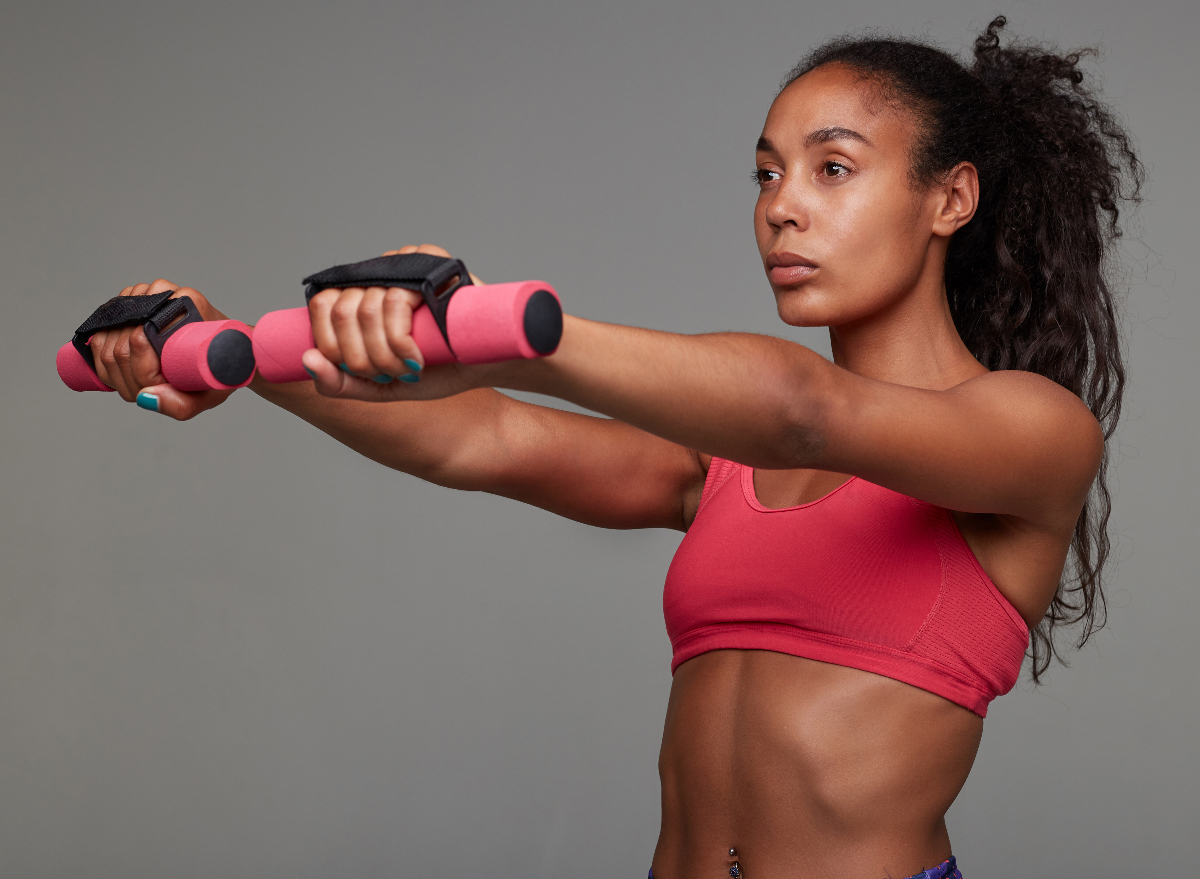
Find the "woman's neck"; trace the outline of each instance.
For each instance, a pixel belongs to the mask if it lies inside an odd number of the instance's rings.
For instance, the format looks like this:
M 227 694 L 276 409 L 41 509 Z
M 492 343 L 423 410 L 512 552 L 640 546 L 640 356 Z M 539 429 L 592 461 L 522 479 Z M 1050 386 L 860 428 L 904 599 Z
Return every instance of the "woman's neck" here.
M 865 377 L 915 387 L 935 389 L 946 389 L 987 371 L 968 350 L 954 324 L 940 274 L 919 285 L 888 308 L 860 321 L 829 328 L 833 358 L 839 366 Z

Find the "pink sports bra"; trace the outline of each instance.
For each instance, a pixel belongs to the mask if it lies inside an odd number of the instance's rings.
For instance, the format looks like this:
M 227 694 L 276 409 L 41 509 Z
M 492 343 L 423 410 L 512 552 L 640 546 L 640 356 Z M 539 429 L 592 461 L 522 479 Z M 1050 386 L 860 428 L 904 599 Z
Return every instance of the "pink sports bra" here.
M 674 653 L 672 668 L 704 652 L 726 648 L 770 650 L 877 673 L 935 693 L 985 717 L 989 702 L 1015 685 L 1030 636 L 1024 620 L 1000 593 L 978 563 L 946 510 L 854 477 L 822 499 L 777 511 L 761 506 L 754 493 L 752 469 L 715 457 L 710 465 L 697 516 L 674 556 L 665 584 L 664 614 Z

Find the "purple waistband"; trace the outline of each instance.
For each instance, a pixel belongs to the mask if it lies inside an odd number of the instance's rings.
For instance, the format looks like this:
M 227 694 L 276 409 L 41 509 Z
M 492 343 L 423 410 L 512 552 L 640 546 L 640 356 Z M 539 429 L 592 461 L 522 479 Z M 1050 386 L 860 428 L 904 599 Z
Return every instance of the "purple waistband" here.
M 962 875 L 957 866 L 955 857 L 951 856 L 949 859 L 935 867 L 909 877 L 909 879 L 963 879 Z M 648 879 L 654 879 L 653 869 L 651 868 L 648 875 Z

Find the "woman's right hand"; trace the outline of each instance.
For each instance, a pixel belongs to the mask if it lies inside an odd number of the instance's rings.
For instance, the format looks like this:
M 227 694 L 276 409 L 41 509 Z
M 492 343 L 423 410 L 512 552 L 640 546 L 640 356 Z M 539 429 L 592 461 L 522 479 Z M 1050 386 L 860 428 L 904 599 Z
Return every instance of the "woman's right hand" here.
M 183 421 L 224 402 L 233 391 L 216 390 L 188 393 L 172 387 L 163 375 L 159 358 L 141 326 L 119 328 L 96 333 L 88 344 L 94 356 L 95 371 L 101 382 L 117 391 L 124 400 L 137 403 L 140 407 Z M 225 315 L 211 305 L 205 297 L 193 288 L 180 287 L 164 279 L 159 279 L 150 284 L 139 284 L 124 288 L 119 296 L 153 295 L 170 290 L 176 291 L 172 298 L 189 296 L 206 321 L 227 319 Z

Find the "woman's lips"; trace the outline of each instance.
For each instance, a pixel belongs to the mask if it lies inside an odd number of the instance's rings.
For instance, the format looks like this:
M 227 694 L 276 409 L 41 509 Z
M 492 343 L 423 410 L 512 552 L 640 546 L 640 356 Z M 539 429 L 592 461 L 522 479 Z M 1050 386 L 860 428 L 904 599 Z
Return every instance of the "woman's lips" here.
M 769 253 L 765 261 L 771 283 L 776 286 L 786 287 L 798 284 L 808 279 L 817 269 L 816 264 L 804 257 L 792 252 L 781 251 Z
M 768 272 L 768 276 L 772 284 L 779 287 L 793 286 L 806 280 L 814 274 L 817 269 L 817 265 L 808 259 L 792 252 L 781 251 L 769 253 L 765 261 Z
M 768 274 L 770 280 L 773 285 L 781 287 L 793 286 L 806 280 L 815 273 L 818 267 L 810 265 L 795 265 L 791 266 L 776 266 L 769 269 Z

